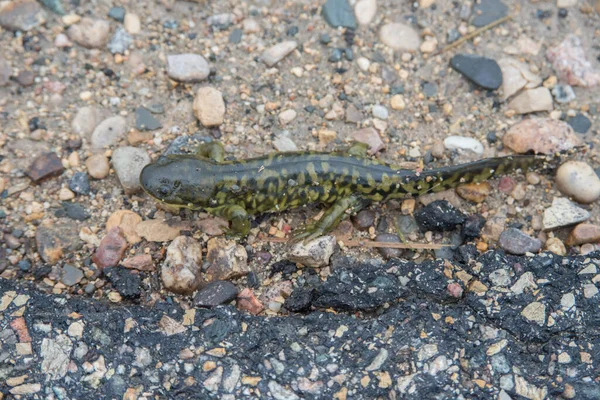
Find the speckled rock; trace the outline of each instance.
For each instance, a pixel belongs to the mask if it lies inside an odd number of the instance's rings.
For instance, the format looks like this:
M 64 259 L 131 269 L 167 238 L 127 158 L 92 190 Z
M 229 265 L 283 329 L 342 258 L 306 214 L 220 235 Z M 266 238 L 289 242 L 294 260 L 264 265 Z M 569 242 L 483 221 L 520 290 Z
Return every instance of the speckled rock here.
M 133 38 L 124 28 L 119 26 L 116 30 L 107 47 L 112 54 L 124 54 L 133 43 Z
M 579 37 L 573 34 L 569 34 L 558 46 L 548 48 L 546 55 L 548 59 L 552 64 L 560 79 L 573 86 L 591 87 L 600 84 L 600 71 L 594 69 L 592 64 L 587 59 Z
M 150 158 L 147 152 L 142 149 L 128 146 L 115 149 L 112 156 L 112 164 L 118 177 L 120 182 L 126 193 L 135 193 L 141 189 L 139 178 L 142 168 L 151 162 Z
M 209 65 L 205 58 L 197 54 L 180 54 L 176 55 L 171 55 L 167 56 L 167 72 L 170 78 L 182 82 L 197 82 L 206 79 L 210 73 Z
M 592 167 L 584 161 L 567 161 L 558 168 L 556 175 L 556 183 L 559 190 L 564 194 L 570 196 L 578 202 L 586 204 L 592 203 L 600 198 L 600 179 Z
M 80 22 L 71 26 L 67 32 L 71 40 L 84 47 L 89 48 L 102 48 L 107 42 L 110 30 L 110 26 L 108 22 L 104 20 L 96 20 L 89 18 L 82 18 Z
M 421 40 L 418 33 L 410 26 L 402 23 L 389 23 L 383 26 L 382 26 L 379 32 L 379 37 L 382 43 L 394 50 L 399 51 L 414 51 L 418 50 L 421 43 Z
M 287 258 L 291 261 L 296 262 L 309 267 L 317 268 L 329 265 L 329 260 L 334 250 L 336 242 L 334 237 L 328 235 L 319 237 L 306 243 L 301 242 L 294 245 L 288 253 Z
M 542 111 L 553 111 L 553 100 L 549 89 L 542 87 L 537 87 L 539 88 L 525 90 L 508 103 L 508 107 L 520 114 L 524 114 Z
M 295 41 L 284 41 L 273 46 L 265 50 L 261 55 L 261 59 L 268 67 L 272 67 L 296 49 L 299 44 Z
M 202 87 L 197 91 L 193 106 L 195 115 L 199 119 L 203 126 L 208 127 L 218 126 L 222 124 L 224 120 L 225 110 L 225 105 L 222 93 L 217 89 L 210 87 Z
M 203 282 L 202 273 L 202 245 L 191 237 L 183 236 L 177 236 L 168 247 L 166 256 L 161 268 L 161 278 L 166 289 L 173 292 L 181 294 L 191 294 L 198 289 Z
M 97 125 L 93 131 L 91 138 L 91 146 L 93 150 L 101 150 L 113 146 L 123 139 L 124 139 L 127 132 L 127 121 L 122 116 L 113 116 L 104 120 Z
M 33 0 L 14 0 L 0 3 L 0 26 L 11 31 L 28 31 L 33 29 L 44 23 L 46 20 L 47 15 L 39 3 Z
M 552 206 L 548 208 L 544 211 L 543 222 L 543 230 L 551 230 L 576 224 L 588 220 L 590 217 L 590 213 L 586 210 L 579 207 L 574 204 L 566 198 L 562 197 L 555 197 L 553 200 Z
M 553 253 L 559 255 L 564 256 L 568 253 L 567 252 L 565 245 L 560 239 L 556 237 L 552 237 L 547 240 L 545 244 L 545 250 Z
M 209 282 L 234 279 L 247 275 L 251 271 L 247 262 L 248 257 L 245 248 L 234 241 L 221 238 L 211 238 L 207 244 L 207 254 L 206 258 L 208 265 L 205 274 L 205 280 Z
M 500 247 L 511 254 L 522 255 L 529 252 L 534 253 L 538 252 L 541 248 L 542 244 L 539 239 L 530 237 L 519 229 L 509 228 L 500 235 L 499 242 Z
M 42 259 L 48 264 L 53 265 L 65 255 L 77 250 L 81 247 L 82 243 L 78 234 L 78 226 L 72 221 L 66 219 L 62 219 L 53 224 L 43 224 L 37 228 L 35 236 L 37 251 Z
M 522 121 L 511 127 L 503 137 L 503 144 L 517 153 L 526 153 L 530 151 L 540 154 L 551 154 L 562 151 L 571 149 L 577 146 L 581 143 L 580 139 L 576 136 L 572 128 L 565 122 L 548 118 L 531 118 Z

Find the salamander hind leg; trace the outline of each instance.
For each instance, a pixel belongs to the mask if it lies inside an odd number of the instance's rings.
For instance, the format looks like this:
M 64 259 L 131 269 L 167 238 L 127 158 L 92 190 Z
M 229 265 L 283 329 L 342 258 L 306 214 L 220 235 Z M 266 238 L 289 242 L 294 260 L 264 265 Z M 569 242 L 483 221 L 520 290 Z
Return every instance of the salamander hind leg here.
M 220 163 L 224 161 L 224 148 L 221 142 L 213 142 L 203 143 L 198 145 L 196 149 L 195 154 L 201 157 L 207 158 L 217 163 Z
M 211 214 L 224 218 L 230 222 L 230 229 L 226 232 L 228 236 L 245 236 L 249 233 L 250 227 L 250 222 L 247 210 L 238 205 L 228 205 L 209 209 L 205 209 Z
M 303 241 L 305 243 L 325 234 L 333 229 L 343 220 L 346 215 L 346 211 L 356 212 L 367 206 L 371 202 L 363 197 L 352 195 L 348 197 L 338 199 L 324 214 L 321 219 L 311 224 L 306 225 L 297 229 L 290 241 L 293 243 Z

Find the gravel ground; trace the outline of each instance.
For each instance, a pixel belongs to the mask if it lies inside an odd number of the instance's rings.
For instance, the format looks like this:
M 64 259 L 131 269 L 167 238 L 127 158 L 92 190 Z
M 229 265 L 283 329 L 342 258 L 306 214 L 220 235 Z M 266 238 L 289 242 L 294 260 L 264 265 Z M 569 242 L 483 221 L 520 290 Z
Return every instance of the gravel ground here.
M 599 337 L 600 191 L 598 140 L 600 105 L 600 0 L 514 1 L 414 1 L 183 2 L 170 0 L 115 3 L 12 0 L 0 4 L 0 293 L 0 398 L 395 398 L 600 399 Z M 161 154 L 187 153 L 199 142 L 221 140 L 230 159 L 253 157 L 275 151 L 340 149 L 353 141 L 366 142 L 373 156 L 417 171 L 508 154 L 568 152 L 557 171 L 536 171 L 411 199 L 374 205 L 345 221 L 330 235 L 291 248 L 284 243 L 295 228 L 323 215 L 319 206 L 254 217 L 249 236 L 234 240 L 223 237 L 227 222 L 204 213 L 163 208 L 139 189 L 139 170 Z M 418 243 L 413 249 L 367 247 L 370 241 Z M 456 41 L 495 21 L 500 23 L 461 44 Z

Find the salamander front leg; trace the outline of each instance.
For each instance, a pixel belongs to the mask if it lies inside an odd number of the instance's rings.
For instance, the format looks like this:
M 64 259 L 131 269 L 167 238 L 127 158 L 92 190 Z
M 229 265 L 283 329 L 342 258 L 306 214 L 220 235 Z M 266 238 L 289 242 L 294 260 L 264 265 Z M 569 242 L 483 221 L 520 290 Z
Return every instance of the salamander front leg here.
M 304 241 L 305 243 L 327 233 L 333 229 L 343 220 L 346 215 L 346 211 L 356 212 L 367 206 L 370 201 L 360 196 L 352 195 L 348 197 L 338 199 L 325 213 L 320 220 L 300 228 L 295 233 L 290 242 L 295 242 Z
M 196 155 L 202 157 L 207 158 L 218 163 L 224 162 L 224 148 L 221 142 L 216 142 L 201 143 L 196 149 Z
M 366 157 L 370 154 L 368 152 L 369 148 L 370 147 L 366 144 L 361 142 L 352 142 L 352 144 L 346 149 L 338 151 L 335 152 L 344 155 L 358 157 Z
M 218 216 L 230 221 L 230 227 L 226 234 L 233 236 L 244 236 L 248 234 L 250 229 L 250 223 L 248 213 L 243 207 L 236 205 L 228 205 L 209 209 L 206 209 L 210 214 Z

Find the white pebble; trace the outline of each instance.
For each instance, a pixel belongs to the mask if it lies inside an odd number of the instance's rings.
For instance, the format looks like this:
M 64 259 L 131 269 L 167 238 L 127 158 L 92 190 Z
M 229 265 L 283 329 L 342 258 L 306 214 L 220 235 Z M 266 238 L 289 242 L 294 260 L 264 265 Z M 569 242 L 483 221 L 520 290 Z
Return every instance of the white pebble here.
M 475 139 L 467 137 L 457 136 L 448 136 L 444 141 L 444 145 L 446 149 L 451 150 L 456 150 L 456 149 L 472 151 L 473 152 L 480 155 L 484 153 L 484 147 L 480 142 Z

